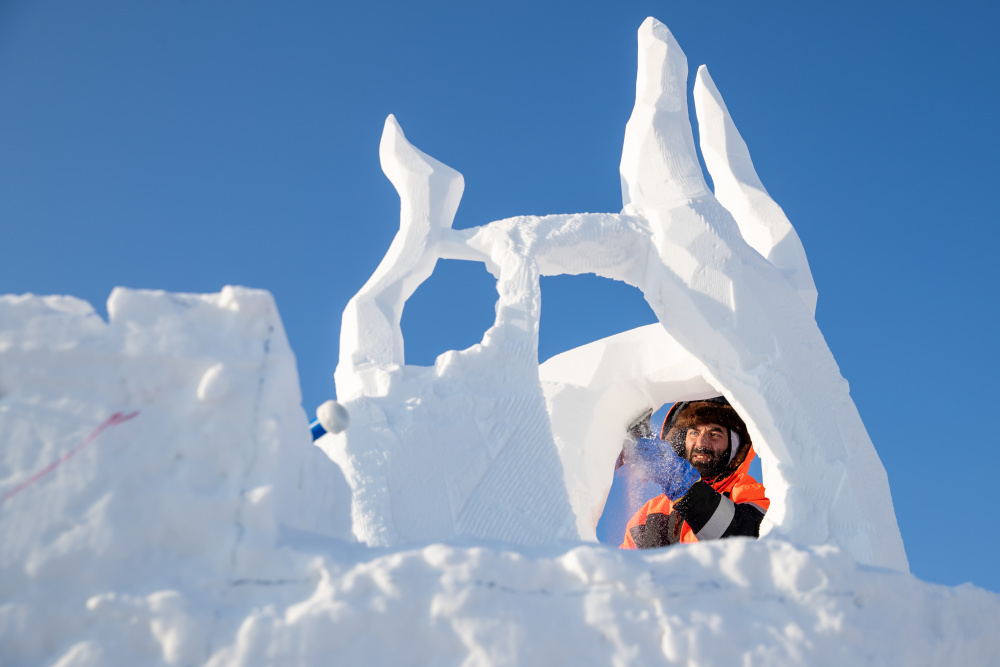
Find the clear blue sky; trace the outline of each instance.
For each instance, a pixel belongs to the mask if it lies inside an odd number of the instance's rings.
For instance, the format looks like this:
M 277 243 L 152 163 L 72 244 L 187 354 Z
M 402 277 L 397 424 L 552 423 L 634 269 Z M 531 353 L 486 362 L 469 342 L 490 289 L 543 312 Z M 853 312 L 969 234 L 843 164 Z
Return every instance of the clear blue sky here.
M 298 361 L 307 411 L 332 395 L 341 311 L 382 258 L 398 225 L 398 198 L 378 167 L 377 145 L 386 114 L 395 113 L 412 143 L 465 174 L 466 190 L 455 227 L 466 227 L 517 214 L 620 210 L 618 167 L 624 127 L 633 105 L 637 27 L 650 14 L 669 25 L 695 67 L 706 62 L 747 142 L 760 177 L 800 232 L 819 291 L 818 320 L 889 474 L 896 510 L 914 574 L 950 585 L 966 581 L 1000 592 L 1000 525 L 995 500 L 998 394 L 997 125 L 1000 9 L 996 3 L 878 2 L 430 2 L 89 1 L 1 0 L 0 5 L 0 293 L 68 293 L 87 299 L 100 310 L 114 285 L 210 293 L 229 283 L 265 288 L 274 293 Z M 403 321 L 408 363 L 429 364 L 439 352 L 476 343 L 493 318 L 494 283 L 481 265 L 445 262 L 409 302 Z M 591 276 L 544 279 L 541 358 L 653 320 L 638 291 Z

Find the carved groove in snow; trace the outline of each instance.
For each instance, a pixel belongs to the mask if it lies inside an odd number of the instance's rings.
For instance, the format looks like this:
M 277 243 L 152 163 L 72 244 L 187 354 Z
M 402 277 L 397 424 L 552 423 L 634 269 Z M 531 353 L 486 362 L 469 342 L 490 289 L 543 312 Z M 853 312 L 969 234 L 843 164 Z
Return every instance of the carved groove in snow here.
M 649 18 L 640 29 L 636 105 L 627 126 L 621 166 L 623 212 L 516 217 L 461 231 L 450 228 L 465 185 L 461 174 L 410 146 L 394 117 L 387 118 L 380 148 L 381 165 L 401 197 L 401 227 L 380 266 L 345 309 L 336 379 L 338 397 L 351 414 L 351 425 L 343 434 L 324 436 L 319 445 L 341 466 L 353 491 L 352 516 L 355 536 L 372 546 L 435 540 L 461 535 L 529 544 L 564 538 L 592 539 L 608 491 L 625 424 L 646 406 L 724 393 L 744 417 L 763 462 L 764 480 L 772 502 L 763 533 L 801 544 L 837 544 L 863 563 L 908 570 L 884 470 L 814 318 L 816 292 L 798 235 L 756 176 L 746 147 L 704 65 L 697 72 L 694 95 L 703 155 L 717 191 L 710 192 L 698 163 L 686 104 L 687 61 L 666 26 Z M 400 319 L 405 302 L 441 258 L 481 261 L 497 279 L 497 317 L 479 345 L 441 355 L 432 369 L 405 366 Z M 572 350 L 538 365 L 539 276 L 583 273 L 621 280 L 640 289 L 660 322 Z

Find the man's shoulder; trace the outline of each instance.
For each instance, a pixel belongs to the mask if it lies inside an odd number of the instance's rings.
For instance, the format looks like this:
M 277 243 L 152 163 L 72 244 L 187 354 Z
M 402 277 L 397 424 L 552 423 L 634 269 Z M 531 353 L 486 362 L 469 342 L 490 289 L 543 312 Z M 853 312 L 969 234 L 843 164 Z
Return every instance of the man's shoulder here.
M 706 480 L 714 489 L 720 492 L 729 491 L 738 486 L 751 485 L 755 485 L 762 486 L 746 469 L 738 469 L 725 476 L 716 478 L 710 481 Z
M 736 471 L 733 475 L 734 485 L 743 485 L 752 484 L 761 485 L 761 483 L 757 480 L 748 472 Z
M 656 513 L 669 514 L 672 508 L 672 503 L 665 494 L 661 494 L 647 501 L 633 516 L 629 524 L 642 523 L 647 515 Z
M 727 479 L 725 484 L 716 490 L 727 494 L 733 502 L 739 503 L 744 502 L 750 502 L 760 506 L 765 512 L 770 504 L 766 494 L 765 486 L 748 473 L 737 471 L 734 475 Z
M 635 512 L 627 523 L 623 542 L 620 548 L 627 549 L 635 549 L 636 547 L 631 531 L 633 527 L 646 524 L 647 517 L 653 514 L 660 514 L 669 515 L 672 507 L 672 503 L 664 493 L 649 500 L 645 503 Z

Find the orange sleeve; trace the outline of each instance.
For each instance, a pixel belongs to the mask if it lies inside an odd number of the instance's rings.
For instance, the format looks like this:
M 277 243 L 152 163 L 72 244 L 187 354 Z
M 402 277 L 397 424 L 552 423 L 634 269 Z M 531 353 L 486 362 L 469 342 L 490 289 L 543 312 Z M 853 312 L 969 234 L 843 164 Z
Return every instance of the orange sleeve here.
M 647 515 L 652 512 L 659 512 L 665 514 L 670 514 L 672 503 L 665 495 L 660 495 L 646 502 L 632 517 L 627 524 L 623 541 L 619 548 L 622 549 L 637 549 L 631 534 L 631 528 L 637 525 L 641 525 L 645 524 Z
M 731 493 L 731 500 L 736 503 L 752 503 L 758 506 L 761 510 L 766 512 L 769 507 L 770 501 L 766 496 L 764 486 L 756 481 L 753 477 L 747 475 L 736 484 Z
M 629 549 L 633 550 L 637 548 L 636 547 L 633 539 L 630 533 L 629 529 L 632 525 L 631 520 L 625 531 L 624 538 L 622 543 L 619 547 L 619 549 Z

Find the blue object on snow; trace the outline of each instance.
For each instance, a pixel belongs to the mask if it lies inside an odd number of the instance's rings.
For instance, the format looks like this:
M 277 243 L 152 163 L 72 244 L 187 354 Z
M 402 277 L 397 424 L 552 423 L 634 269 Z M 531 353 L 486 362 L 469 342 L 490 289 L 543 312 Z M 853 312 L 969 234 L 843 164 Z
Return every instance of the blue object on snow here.
M 313 441 L 318 439 L 327 433 L 326 429 L 322 425 L 319 419 L 317 418 L 310 423 L 310 427 L 312 435 Z
M 662 486 L 665 494 L 671 501 L 676 501 L 687 493 L 693 485 L 701 479 L 700 473 L 691 463 L 677 454 L 669 444 L 656 437 L 645 437 L 626 440 L 625 451 L 625 461 L 634 465 L 639 469 L 642 476 Z

